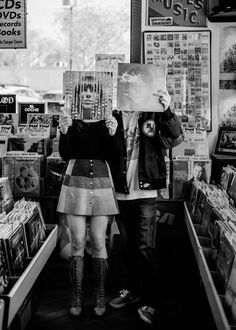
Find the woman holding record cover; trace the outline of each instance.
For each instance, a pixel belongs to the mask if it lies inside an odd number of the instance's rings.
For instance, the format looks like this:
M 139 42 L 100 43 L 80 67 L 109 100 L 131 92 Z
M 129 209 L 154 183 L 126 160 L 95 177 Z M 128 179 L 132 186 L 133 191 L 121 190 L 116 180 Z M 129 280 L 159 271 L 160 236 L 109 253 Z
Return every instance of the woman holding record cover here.
M 83 119 L 73 119 L 68 115 L 61 117 L 60 128 L 59 152 L 64 161 L 69 161 L 58 201 L 57 211 L 66 214 L 71 236 L 71 242 L 70 273 L 72 284 L 72 298 L 70 310 L 70 315 L 76 317 L 82 314 L 82 306 L 83 292 L 82 287 L 84 263 L 84 254 L 86 239 L 86 221 L 90 220 L 90 242 L 92 250 L 92 261 L 94 273 L 95 285 L 95 303 L 94 312 L 96 316 L 103 316 L 106 310 L 104 294 L 105 296 L 104 288 L 107 270 L 107 254 L 105 240 L 107 227 L 110 216 L 118 213 L 118 208 L 111 177 L 110 170 L 106 161 L 111 153 L 111 144 L 112 136 L 116 133 L 117 124 L 116 120 L 112 116 L 105 120 L 94 121 Z M 83 89 L 86 113 L 87 115 L 90 106 L 90 112 L 93 108 L 94 93 L 98 90 L 93 85 L 92 77 L 88 77 L 86 86 Z

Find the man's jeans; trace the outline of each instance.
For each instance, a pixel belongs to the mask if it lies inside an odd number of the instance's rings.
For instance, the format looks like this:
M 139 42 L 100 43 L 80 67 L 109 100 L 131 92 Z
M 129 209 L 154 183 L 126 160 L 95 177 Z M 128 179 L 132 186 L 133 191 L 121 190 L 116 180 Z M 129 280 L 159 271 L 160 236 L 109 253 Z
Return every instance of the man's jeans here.
M 157 272 L 156 243 L 156 216 L 157 202 L 155 198 L 147 198 L 143 199 L 140 199 L 128 201 L 118 201 L 120 213 L 116 217 L 118 226 L 123 240 L 123 252 L 124 266 L 127 271 L 125 282 L 126 282 L 126 288 L 139 295 L 147 302 L 148 299 L 151 303 L 155 283 L 157 280 L 156 276 Z

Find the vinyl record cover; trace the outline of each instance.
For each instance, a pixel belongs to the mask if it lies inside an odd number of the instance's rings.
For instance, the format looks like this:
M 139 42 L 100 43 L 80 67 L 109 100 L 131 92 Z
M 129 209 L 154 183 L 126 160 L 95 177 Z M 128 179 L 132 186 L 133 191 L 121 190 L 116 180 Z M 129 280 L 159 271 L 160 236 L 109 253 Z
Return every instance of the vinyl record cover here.
M 3 239 L 5 245 L 9 260 L 10 266 L 10 275 L 13 276 L 20 276 L 23 272 L 26 266 L 27 252 L 26 244 L 23 227 L 22 225 L 19 225 L 8 237 Z
M 7 291 L 9 283 L 9 276 L 10 274 L 8 266 L 7 257 L 5 253 L 5 250 L 4 245 L 1 239 L 0 240 L 0 294 L 4 294 Z
M 66 170 L 68 163 L 63 161 L 60 157 L 56 157 L 50 156 L 48 157 L 47 158 L 47 166 L 46 187 L 46 195 L 55 196 L 59 196 L 59 195 Z
M 93 71 L 66 71 L 63 75 L 63 91 L 65 99 L 65 111 L 67 114 L 71 114 L 73 118 L 87 120 L 101 120 L 111 115 L 112 109 L 113 85 L 113 72 Z
M 49 101 L 46 104 L 46 113 L 49 114 L 64 114 L 64 101 L 61 102 Z
M 37 208 L 35 208 L 34 212 L 24 223 L 25 231 L 26 235 L 26 239 L 28 247 L 29 257 L 33 257 L 37 252 L 39 249 L 42 243 L 41 238 L 41 222 L 40 215 Z
M 0 180 L 0 213 L 4 212 L 5 210 L 6 214 L 13 208 L 14 202 L 14 201 L 10 184 L 8 177 L 1 177 Z
M 96 54 L 95 57 L 95 67 L 96 71 L 109 71 L 113 72 L 113 109 L 117 109 L 117 87 L 118 67 L 118 63 L 124 63 L 125 61 L 125 54 Z
M 27 114 L 30 113 L 45 113 L 45 103 L 19 103 L 18 105 L 19 119 L 19 123 L 27 123 Z
M 32 152 L 36 152 L 41 155 L 48 156 L 49 150 L 49 139 L 45 138 L 40 138 L 34 137 L 36 138 L 32 138 L 24 137 L 26 138 L 20 137 L 10 137 L 8 140 L 8 151 L 17 151 Z
M 163 107 L 159 102 L 159 98 L 156 94 L 160 90 L 166 90 L 166 67 L 163 65 L 159 66 L 155 66 L 147 64 L 125 63 L 118 63 L 118 74 L 117 97 L 117 104 L 118 110 L 129 111 L 140 111 L 163 112 Z
M 20 197 L 28 196 L 35 197 L 40 197 L 41 191 L 40 179 L 41 175 L 41 157 L 35 157 L 15 157 L 15 171 L 13 189 L 13 195 Z
M 13 155 L 9 155 L 5 154 L 2 159 L 2 176 L 4 177 L 8 177 L 8 178 L 10 185 L 12 193 L 13 193 L 14 182 L 15 178 L 15 158 Z
M 31 113 L 27 114 L 27 124 L 40 124 L 49 125 L 50 127 L 50 138 L 52 138 L 56 137 L 57 132 L 57 128 L 59 125 L 59 121 L 60 115 L 58 114 L 34 114 Z
M 229 278 L 226 291 L 225 296 L 226 303 L 229 308 L 230 312 L 229 316 L 230 322 L 230 324 L 235 324 L 236 320 L 236 258 L 234 258 L 233 266 L 232 267 Z
M 0 134 L 0 156 L 1 158 L 6 151 L 7 153 L 8 143 L 8 136 L 1 136 Z
M 186 183 L 189 179 L 190 175 L 189 170 L 190 172 L 189 165 L 189 160 L 185 159 L 187 160 L 173 160 L 173 198 L 176 199 L 181 199 L 185 197 L 184 187 L 184 183 Z
M 234 260 L 235 256 L 235 251 L 233 247 L 227 238 L 224 234 L 221 238 L 221 242 L 219 248 L 217 260 L 217 268 L 216 270 L 218 278 L 219 278 L 220 284 L 225 294 L 230 274 Z
M 17 132 L 17 128 L 19 119 L 18 117 L 18 113 L 10 113 L 12 114 L 6 113 L 0 113 L 0 125 L 11 125 L 11 133 L 14 134 Z

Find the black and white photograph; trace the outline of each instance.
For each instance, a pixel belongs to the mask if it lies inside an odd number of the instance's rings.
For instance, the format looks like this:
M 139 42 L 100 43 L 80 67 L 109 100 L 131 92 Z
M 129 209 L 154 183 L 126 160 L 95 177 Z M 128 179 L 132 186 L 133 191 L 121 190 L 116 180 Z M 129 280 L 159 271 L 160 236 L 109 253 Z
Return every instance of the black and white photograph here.
M 236 66 L 236 1 L 226 0 L 4 0 L 0 2 L 0 330 L 174 330 L 236 330 Z

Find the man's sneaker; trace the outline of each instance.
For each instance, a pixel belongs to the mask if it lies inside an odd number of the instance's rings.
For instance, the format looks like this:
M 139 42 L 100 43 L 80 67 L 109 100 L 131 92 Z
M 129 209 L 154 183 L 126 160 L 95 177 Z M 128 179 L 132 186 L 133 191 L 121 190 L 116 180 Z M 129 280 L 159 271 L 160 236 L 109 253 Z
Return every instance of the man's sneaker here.
M 145 322 L 151 325 L 153 325 L 155 319 L 156 319 L 159 312 L 155 309 L 151 307 L 147 306 L 143 306 L 138 309 L 138 313 L 141 319 Z
M 120 294 L 119 296 L 110 301 L 110 306 L 114 308 L 121 308 L 129 304 L 131 304 L 137 302 L 141 299 L 139 296 L 134 295 L 129 291 L 125 289 L 124 289 L 119 292 Z

